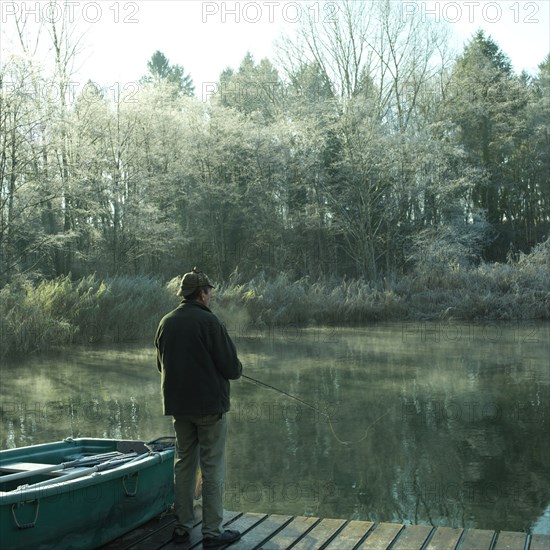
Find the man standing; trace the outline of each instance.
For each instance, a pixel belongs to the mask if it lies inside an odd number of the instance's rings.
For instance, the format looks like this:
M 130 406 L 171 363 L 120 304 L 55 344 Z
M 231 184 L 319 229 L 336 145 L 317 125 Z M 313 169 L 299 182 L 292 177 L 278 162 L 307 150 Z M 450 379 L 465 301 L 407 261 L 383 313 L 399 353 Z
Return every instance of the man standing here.
M 184 298 L 179 306 L 162 318 L 156 333 L 157 364 L 161 377 L 164 414 L 172 416 L 176 435 L 176 446 L 174 467 L 176 524 L 173 536 L 174 542 L 181 543 L 187 542 L 194 523 L 193 499 L 199 460 L 202 473 L 203 520 L 202 524 L 203 548 L 213 548 L 229 544 L 239 539 L 241 535 L 238 531 L 223 530 L 223 506 L 225 471 L 225 447 L 227 428 L 226 414 L 230 406 L 230 380 L 240 378 L 242 371 L 242 366 L 233 343 L 224 326 L 209 309 L 213 286 L 206 275 L 195 268 L 183 276 L 178 294 Z

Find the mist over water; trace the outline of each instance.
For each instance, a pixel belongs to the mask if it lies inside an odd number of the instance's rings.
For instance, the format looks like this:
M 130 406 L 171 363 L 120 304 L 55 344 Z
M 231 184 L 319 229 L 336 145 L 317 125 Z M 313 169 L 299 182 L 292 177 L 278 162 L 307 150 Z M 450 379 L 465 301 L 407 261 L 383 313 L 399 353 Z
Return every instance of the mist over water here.
M 237 346 L 247 375 L 302 399 L 304 403 L 245 379 L 233 382 L 227 454 L 226 509 L 304 515 L 550 533 L 548 510 L 549 465 L 550 323 L 435 323 L 409 322 L 350 328 L 335 327 L 304 329 L 290 325 L 228 327 Z M 159 379 L 153 346 L 130 344 L 67 349 L 62 353 L 2 365 L 0 445 L 5 448 L 73 437 L 151 438 L 172 433 L 171 419 L 162 416 Z

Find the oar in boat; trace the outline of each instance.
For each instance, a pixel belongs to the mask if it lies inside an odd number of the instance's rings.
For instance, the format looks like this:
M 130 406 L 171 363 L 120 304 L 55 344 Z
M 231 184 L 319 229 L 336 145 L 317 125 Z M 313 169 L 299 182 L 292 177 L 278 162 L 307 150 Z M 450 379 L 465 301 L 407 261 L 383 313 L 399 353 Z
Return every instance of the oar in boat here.
M 10 474 L 0 476 L 0 483 L 21 479 L 30 475 L 38 475 L 71 468 L 85 466 L 92 466 L 124 455 L 118 451 L 114 451 L 112 452 L 106 453 L 84 457 L 71 461 L 55 465 L 50 465 L 32 470 L 32 472 L 27 470 Z M 11 465 L 7 464 L 2 467 L 8 468 Z
M 22 485 L 15 490 L 28 490 L 43 486 L 60 484 L 70 480 L 115 468 L 124 464 L 132 462 L 150 456 L 150 453 L 139 455 L 135 452 L 131 452 L 101 463 L 95 465 L 85 470 L 76 470 L 65 475 L 28 485 Z

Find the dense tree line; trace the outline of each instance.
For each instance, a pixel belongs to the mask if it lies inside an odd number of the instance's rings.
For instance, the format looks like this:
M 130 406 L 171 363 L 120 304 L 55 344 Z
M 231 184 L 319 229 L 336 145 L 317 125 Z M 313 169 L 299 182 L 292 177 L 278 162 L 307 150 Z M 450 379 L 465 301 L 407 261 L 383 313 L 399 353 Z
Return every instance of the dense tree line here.
M 169 278 L 197 264 L 217 279 L 245 281 L 261 273 L 269 277 L 285 271 L 295 278 L 350 277 L 382 282 L 418 270 L 458 270 L 485 261 L 513 261 L 547 238 L 550 219 L 550 56 L 543 51 L 537 75 L 515 74 L 506 55 L 491 38 L 478 31 L 457 58 L 449 54 L 443 30 L 413 16 L 397 18 L 395 2 L 342 2 L 337 20 L 326 25 L 304 23 L 297 34 L 280 42 L 277 62 L 246 55 L 238 69 L 227 68 L 207 95 L 196 89 L 189 75 L 157 51 L 146 65 L 147 74 L 113 93 L 91 83 L 76 90 L 71 85 L 71 64 L 77 55 L 66 27 L 52 22 L 53 70 L 35 64 L 27 53 L 2 58 L 0 77 L 0 287 L 22 274 L 33 276 L 149 274 Z

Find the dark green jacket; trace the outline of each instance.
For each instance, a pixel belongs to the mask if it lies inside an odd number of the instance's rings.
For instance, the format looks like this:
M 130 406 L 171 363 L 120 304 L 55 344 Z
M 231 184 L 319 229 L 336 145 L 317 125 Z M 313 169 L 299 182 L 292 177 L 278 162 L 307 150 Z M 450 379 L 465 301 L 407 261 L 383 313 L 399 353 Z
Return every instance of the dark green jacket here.
M 183 301 L 179 306 L 161 319 L 156 335 L 155 344 L 157 351 L 157 365 L 161 375 L 164 415 L 206 415 L 228 412 L 230 405 L 230 379 L 238 379 L 242 372 L 242 366 L 237 354 L 235 347 L 222 323 L 206 306 L 194 301 Z

